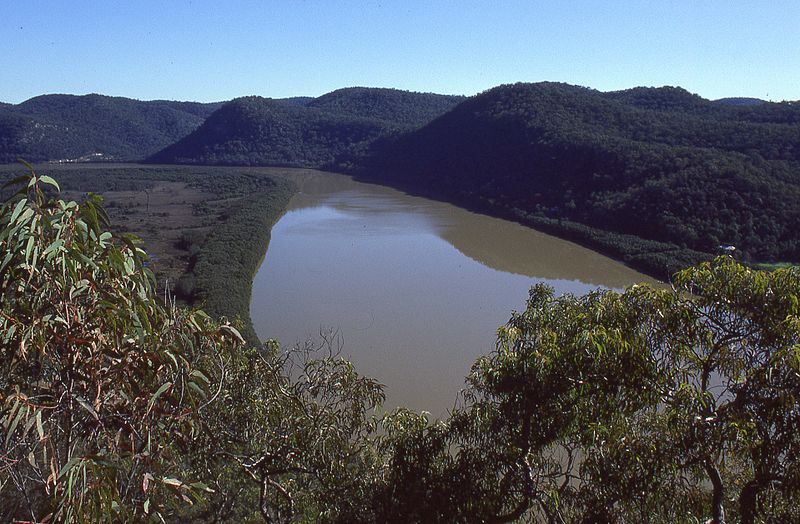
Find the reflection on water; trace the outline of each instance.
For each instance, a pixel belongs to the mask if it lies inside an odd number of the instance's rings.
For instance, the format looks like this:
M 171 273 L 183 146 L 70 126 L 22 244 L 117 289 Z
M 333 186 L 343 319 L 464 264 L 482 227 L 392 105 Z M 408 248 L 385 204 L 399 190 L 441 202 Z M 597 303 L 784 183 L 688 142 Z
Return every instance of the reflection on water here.
M 544 280 L 559 292 L 584 293 L 599 286 L 620 288 L 648 278 L 610 259 L 576 245 L 506 221 L 478 215 L 450 205 L 410 196 L 385 187 L 359 183 L 340 175 L 303 170 L 296 179 L 302 189 L 274 228 L 266 257 L 254 281 L 251 314 L 258 334 L 291 345 L 333 327 L 344 341 L 343 354 L 353 360 L 361 372 L 376 378 L 386 385 L 388 410 L 400 404 L 442 416 L 451 407 L 474 358 L 493 349 L 495 329 L 509 319 L 511 311 L 523 309 L 529 287 Z

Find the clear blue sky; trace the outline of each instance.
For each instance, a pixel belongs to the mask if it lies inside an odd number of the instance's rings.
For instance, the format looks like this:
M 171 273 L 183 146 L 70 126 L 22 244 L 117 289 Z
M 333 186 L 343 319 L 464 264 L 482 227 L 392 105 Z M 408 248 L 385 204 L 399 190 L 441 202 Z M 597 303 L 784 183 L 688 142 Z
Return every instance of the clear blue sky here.
M 316 96 L 341 87 L 361 85 L 471 95 L 502 83 L 550 80 L 582 85 L 606 91 L 639 86 L 679 85 L 704 97 L 749 96 L 779 100 L 800 100 L 800 0 L 604 0 L 588 1 L 550 0 L 308 1 L 182 0 L 1 0 L 0 5 L 0 101 L 17 103 L 41 93 L 98 93 L 144 99 L 216 101 L 252 94 L 271 97 Z

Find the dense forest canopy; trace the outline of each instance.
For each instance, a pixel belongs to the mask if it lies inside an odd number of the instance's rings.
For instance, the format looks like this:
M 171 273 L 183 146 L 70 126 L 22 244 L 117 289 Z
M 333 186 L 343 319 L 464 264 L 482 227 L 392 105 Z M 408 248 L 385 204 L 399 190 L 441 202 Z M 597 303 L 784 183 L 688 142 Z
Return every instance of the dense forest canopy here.
M 31 161 L 64 160 L 81 159 L 100 152 L 96 159 L 121 161 L 141 159 L 176 141 L 200 125 L 221 104 L 204 104 L 191 102 L 145 101 L 91 94 L 82 96 L 66 95 L 45 95 L 36 97 L 19 104 L 0 107 L 0 163 L 15 162 L 19 157 Z
M 764 100 L 756 98 L 748 97 L 728 97 L 724 98 L 715 100 L 715 102 L 720 104 L 741 106 L 754 105 L 759 105 L 766 102 Z
M 412 92 L 395 89 L 354 87 L 341 89 L 328 93 L 310 101 L 307 105 L 328 112 L 384 121 L 388 124 L 406 128 L 415 128 L 423 125 L 451 109 L 466 97 Z
M 331 163 L 338 157 L 355 151 L 387 132 L 387 125 L 380 121 L 324 112 L 317 109 L 284 103 L 259 97 L 245 97 L 229 102 L 210 116 L 198 129 L 183 139 L 148 158 L 148 162 L 163 163 L 186 163 L 236 165 L 269 165 L 307 167 L 319 167 Z
M 489 210 L 520 218 L 554 218 L 713 254 L 719 245 L 731 245 L 755 260 L 800 260 L 800 109 L 792 103 L 739 106 L 713 103 L 678 88 L 643 88 L 607 93 L 564 84 L 542 83 L 500 86 L 467 100 L 421 129 L 376 143 L 360 166 L 359 174 L 368 179 L 395 183 L 466 202 L 476 203 Z
M 346 166 L 378 138 L 421 126 L 456 105 L 461 97 L 372 88 L 346 88 L 310 100 L 300 99 L 275 100 L 258 97 L 243 97 L 230 102 L 211 115 L 203 125 L 184 139 L 149 158 L 150 162 L 220 164 L 227 165 L 272 165 L 305 167 Z

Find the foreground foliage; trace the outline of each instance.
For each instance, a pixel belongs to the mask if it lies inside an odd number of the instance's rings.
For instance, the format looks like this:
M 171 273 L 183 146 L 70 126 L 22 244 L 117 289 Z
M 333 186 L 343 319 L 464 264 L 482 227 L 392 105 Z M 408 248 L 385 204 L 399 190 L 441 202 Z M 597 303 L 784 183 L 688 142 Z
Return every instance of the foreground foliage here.
M 509 521 L 526 518 L 539 522 L 691 522 L 705 518 L 718 522 L 796 522 L 800 517 L 800 319 L 798 312 L 800 273 L 796 267 L 771 273 L 752 271 L 726 257 L 676 274 L 673 290 L 637 285 L 622 293 L 602 290 L 582 297 L 556 296 L 544 285 L 533 287 L 527 307 L 499 331 L 497 351 L 475 362 L 465 394 L 466 406 L 454 412 L 446 424 L 416 428 L 412 438 L 402 438 L 392 459 L 395 479 L 389 485 L 392 511 L 401 511 L 405 520 L 470 521 Z
M 231 327 L 217 325 L 201 312 L 177 309 L 154 299 L 152 275 L 146 267 L 147 257 L 129 236 L 120 241 L 101 229 L 103 213 L 95 196 L 80 204 L 47 198 L 46 187 L 59 188 L 52 178 L 32 175 L 23 189 L 0 209 L 0 294 L 2 301 L 0 324 L 0 518 L 25 517 L 38 522 L 48 517 L 58 521 L 118 521 L 158 513 L 168 514 L 173 506 L 200 495 L 205 486 L 185 479 L 173 453 L 180 440 L 191 438 L 198 429 L 198 412 L 215 397 L 214 385 L 202 370 L 215 353 L 240 338 Z
M 215 493 L 208 497 L 208 505 L 190 516 L 195 520 L 240 522 L 255 519 L 270 522 L 356 522 L 369 518 L 371 493 L 383 462 L 376 446 L 375 431 L 379 425 L 374 408 L 383 401 L 382 387 L 372 379 L 359 376 L 351 363 L 338 356 L 334 339 L 326 339 L 320 347 L 307 346 L 281 354 L 276 344 L 270 343 L 262 350 L 246 349 L 227 362 L 225 392 L 204 418 L 208 429 L 195 440 L 190 458 L 198 473 L 212 472 Z

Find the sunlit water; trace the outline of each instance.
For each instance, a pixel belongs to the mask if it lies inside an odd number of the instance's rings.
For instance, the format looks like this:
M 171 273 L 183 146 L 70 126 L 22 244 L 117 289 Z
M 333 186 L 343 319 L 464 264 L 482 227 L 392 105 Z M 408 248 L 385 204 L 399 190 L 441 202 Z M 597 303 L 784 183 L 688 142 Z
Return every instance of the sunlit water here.
M 359 183 L 340 175 L 304 171 L 298 180 L 301 188 L 285 215 L 275 224 L 265 259 L 254 280 L 251 315 L 259 336 L 293 345 L 332 329 L 340 334 L 343 355 L 353 360 L 360 372 L 379 379 L 386 387 L 388 409 L 401 405 L 443 416 L 453 404 L 474 359 L 493 350 L 496 329 L 509 319 L 512 310 L 523 310 L 530 286 L 543 280 L 561 293 L 582 294 L 599 286 L 618 288 L 649 279 L 615 261 L 574 244 L 506 221 L 475 214 L 450 205 L 412 196 L 384 187 Z

